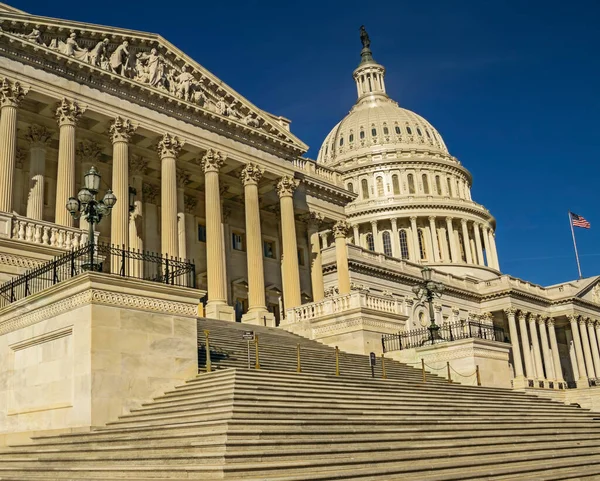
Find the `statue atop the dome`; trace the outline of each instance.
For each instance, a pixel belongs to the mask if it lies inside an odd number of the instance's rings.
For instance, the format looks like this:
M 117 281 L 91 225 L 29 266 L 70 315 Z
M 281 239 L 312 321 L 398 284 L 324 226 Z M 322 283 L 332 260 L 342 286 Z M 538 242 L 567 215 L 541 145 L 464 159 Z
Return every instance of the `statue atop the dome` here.
M 369 49 L 370 47 L 370 39 L 364 25 L 363 24 L 360 28 L 360 38 L 364 49 Z

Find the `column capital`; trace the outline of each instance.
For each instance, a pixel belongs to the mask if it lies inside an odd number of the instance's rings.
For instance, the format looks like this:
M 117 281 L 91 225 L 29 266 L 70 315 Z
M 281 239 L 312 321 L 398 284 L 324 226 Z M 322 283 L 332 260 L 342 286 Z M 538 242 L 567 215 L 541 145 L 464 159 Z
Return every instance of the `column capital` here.
M 453 217 L 449 216 L 445 218 L 447 223 L 452 223 L 454 219 Z
M 67 98 L 63 98 L 56 108 L 55 115 L 56 119 L 58 123 L 59 127 L 65 125 L 75 125 L 86 111 L 86 107 L 81 105 L 75 101 L 68 100 Z
M 185 194 L 184 197 L 184 204 L 185 210 L 186 212 L 191 214 L 195 212 L 195 210 L 198 200 L 196 196 Z
M 529 322 L 536 322 L 538 315 L 534 313 L 529 313 L 528 318 Z
M 26 140 L 29 142 L 31 148 L 46 148 L 49 143 L 52 136 L 52 132 L 45 127 L 34 124 L 29 126 L 25 135 Z
M 436 220 L 436 216 L 429 216 L 428 218 L 430 222 L 435 222 Z
M 218 173 L 225 163 L 226 159 L 226 155 L 219 151 L 214 149 L 208 149 L 201 159 L 200 163 L 203 170 L 205 174 L 209 172 L 216 172 Z
M 146 174 L 148 170 L 148 165 L 149 161 L 142 156 L 133 154 L 129 156 L 129 169 L 130 175 L 135 176 L 142 176 Z
M 177 187 L 180 188 L 185 188 L 190 182 L 190 175 L 189 173 L 184 171 L 183 169 L 177 168 L 176 173 L 176 179 Z
M 179 154 L 182 148 L 186 143 L 177 137 L 168 133 L 165 133 L 160 141 L 158 142 L 157 149 L 158 154 L 161 160 L 165 158 L 176 158 Z
M 132 123 L 129 119 L 125 119 L 119 116 L 117 116 L 111 124 L 109 128 L 109 135 L 113 144 L 119 142 L 123 142 L 128 143 L 136 130 L 137 126 Z
M 409 218 L 412 223 L 413 221 L 416 222 L 417 218 L 417 216 L 410 216 Z
M 460 219 L 461 225 L 466 226 L 467 224 L 467 220 L 465 219 Z
M 322 214 L 314 211 L 311 211 L 302 215 L 301 219 L 306 223 L 309 228 L 314 231 L 318 231 L 319 227 L 322 225 L 324 218 Z
M 370 222 L 372 226 L 377 227 L 378 227 L 378 220 L 371 220 Z
M 588 326 L 591 325 L 593 326 L 595 321 L 594 320 L 590 318 L 587 318 L 585 319 Z
M 518 319 L 524 321 L 526 320 L 529 313 L 523 311 L 519 311 L 518 315 Z
M 505 314 L 510 317 L 511 316 L 515 316 L 515 315 L 517 311 L 515 308 L 511 307 L 504 309 Z
M 580 316 L 578 320 L 579 325 L 581 326 L 585 326 L 586 324 L 586 319 Z
M 263 175 L 264 171 L 259 165 L 252 163 L 248 163 L 241 172 L 240 176 L 243 186 L 254 184 L 258 184 L 261 179 Z
M 143 198 L 144 202 L 155 204 L 156 199 L 160 192 L 160 188 L 153 184 L 144 183 L 142 187 Z
M 553 327 L 555 324 L 555 319 L 553 317 L 549 317 L 548 319 L 547 317 L 547 323 L 549 327 Z
M 544 326 L 542 325 L 546 325 L 547 320 L 548 319 L 542 316 L 543 315 L 538 315 L 537 317 L 537 321 L 539 325 Z
M 76 148 L 76 154 L 80 161 L 84 163 L 88 163 L 93 164 L 100 161 L 100 155 L 102 151 L 102 147 L 96 142 L 86 139 L 80 142 L 79 142 Z
M 393 229 L 396 228 L 397 228 L 397 218 L 393 217 L 389 219 L 391 220 L 390 221 Z
M 344 220 L 342 220 L 335 223 L 332 228 L 333 233 L 335 238 L 343 237 L 345 238 L 348 234 L 350 230 L 350 225 Z
M 18 81 L 12 81 L 4 77 L 0 86 L 0 108 L 7 106 L 18 107 L 18 106 L 30 89 L 24 86 Z
M 279 197 L 287 197 L 285 196 L 291 197 L 298 186 L 300 182 L 299 180 L 290 175 L 283 175 L 279 180 L 276 185 L 276 189 Z

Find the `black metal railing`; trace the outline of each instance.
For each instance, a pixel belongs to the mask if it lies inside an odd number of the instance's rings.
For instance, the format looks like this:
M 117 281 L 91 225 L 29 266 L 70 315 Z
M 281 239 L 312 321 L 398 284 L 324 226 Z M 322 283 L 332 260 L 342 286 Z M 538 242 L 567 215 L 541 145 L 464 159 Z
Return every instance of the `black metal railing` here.
M 478 338 L 501 342 L 510 342 L 505 335 L 504 329 L 496 326 L 475 321 L 456 321 L 456 322 L 440 325 L 436 334 L 435 343 L 471 338 Z M 383 351 L 387 352 L 420 347 L 424 345 L 431 344 L 431 331 L 427 327 L 393 334 L 382 335 L 382 343 Z
M 118 275 L 124 277 L 139 279 L 171 285 L 196 288 L 195 266 L 192 262 L 155 253 L 119 248 L 108 244 L 98 243 L 92 246 L 88 244 L 59 256 L 0 285 L 0 308 L 4 306 L 41 291 L 68 279 L 90 270 Z

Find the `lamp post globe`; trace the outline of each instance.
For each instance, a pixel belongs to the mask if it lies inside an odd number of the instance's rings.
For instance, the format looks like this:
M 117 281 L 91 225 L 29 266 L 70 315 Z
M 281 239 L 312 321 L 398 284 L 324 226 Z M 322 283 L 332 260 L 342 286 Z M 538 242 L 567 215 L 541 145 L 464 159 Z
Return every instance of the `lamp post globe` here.
M 438 282 L 433 282 L 433 270 L 428 267 L 424 267 L 421 269 L 422 281 L 414 286 L 413 286 L 412 290 L 418 300 L 426 300 L 428 304 L 428 309 L 430 320 L 430 324 L 428 328 L 429 332 L 429 341 L 433 344 L 436 340 L 440 339 L 439 331 L 440 327 L 436 324 L 433 303 L 433 299 L 436 297 L 441 297 L 442 293 L 444 290 L 444 285 Z

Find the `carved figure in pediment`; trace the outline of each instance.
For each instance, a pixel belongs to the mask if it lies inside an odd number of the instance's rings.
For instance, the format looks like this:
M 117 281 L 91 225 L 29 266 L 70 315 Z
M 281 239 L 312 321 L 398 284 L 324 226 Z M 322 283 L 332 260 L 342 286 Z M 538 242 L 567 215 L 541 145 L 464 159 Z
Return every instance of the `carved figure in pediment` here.
M 196 84 L 193 93 L 193 102 L 203 107 L 205 107 L 207 103 L 207 97 L 201 88 L 198 84 Z
M 178 97 L 187 101 L 190 101 L 192 92 L 192 88 L 195 81 L 194 77 L 191 73 L 187 71 L 187 67 L 184 65 L 182 68 L 181 73 L 175 78 L 176 86 L 176 94 Z
M 129 67 L 129 62 L 130 54 L 128 48 L 129 45 L 127 41 L 124 41 L 111 55 L 109 61 L 110 70 L 116 74 L 125 75 Z
M 84 62 L 88 62 L 89 57 L 89 53 L 88 49 L 80 47 L 77 42 L 77 38 L 76 33 L 72 32 L 64 43 L 62 40 L 53 39 L 49 47 L 55 49 L 61 53 L 67 56 L 73 57 Z
M 250 112 L 243 120 L 243 123 L 250 127 L 257 128 L 261 125 L 260 124 L 259 120 L 254 117 Z
M 42 35 L 40 30 L 36 28 L 34 28 L 31 33 L 24 35 L 20 35 L 25 39 L 38 44 L 43 45 L 45 46 L 43 42 Z
M 89 58 L 89 64 L 96 66 L 100 66 L 102 62 L 107 56 L 107 49 L 110 41 L 106 38 L 96 44 L 96 46 L 90 51 Z
M 236 107 L 236 101 L 233 101 L 227 108 L 227 115 L 236 119 L 238 119 L 242 118 L 242 115 Z
M 593 289 L 592 294 L 592 302 L 597 303 L 595 304 L 600 304 L 600 284 L 596 284 Z
M 143 74 L 140 78 L 136 77 L 135 80 L 142 81 L 154 87 L 163 84 L 164 70 L 164 60 L 158 53 L 157 48 L 152 48 L 151 53 L 138 53 L 137 56 L 138 62 L 143 65 Z
M 217 113 L 221 115 L 226 116 L 228 115 L 228 107 L 223 97 L 219 97 L 219 98 L 215 104 L 216 110 Z

